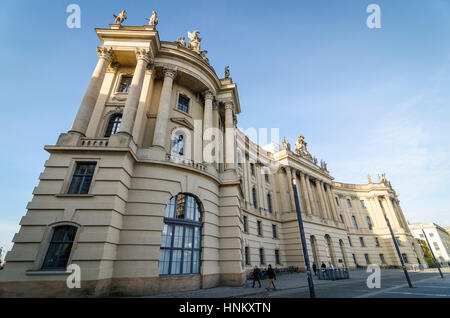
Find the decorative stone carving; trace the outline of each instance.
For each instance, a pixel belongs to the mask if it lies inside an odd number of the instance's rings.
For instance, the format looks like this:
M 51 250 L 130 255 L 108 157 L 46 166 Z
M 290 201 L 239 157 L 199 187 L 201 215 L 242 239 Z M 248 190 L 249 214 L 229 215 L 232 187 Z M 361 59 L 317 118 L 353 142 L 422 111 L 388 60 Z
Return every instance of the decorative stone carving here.
M 229 78 L 230 77 L 230 73 L 229 66 L 226 66 L 225 69 L 225 78 Z
M 327 167 L 327 163 L 323 160 L 321 160 L 321 164 L 320 165 L 321 169 L 325 171 L 326 172 L 328 172 Z
M 158 17 L 156 11 L 152 11 L 152 16 L 149 18 L 144 18 L 149 21 L 149 24 L 147 25 L 154 27 L 158 24 Z
M 183 36 L 179 37 L 176 41 L 178 45 L 179 44 L 181 46 L 186 47 L 185 37 Z
M 108 62 L 113 60 L 114 58 L 114 52 L 112 48 L 101 47 L 97 47 L 97 51 L 99 59 L 100 58 L 102 58 L 108 61 Z
M 302 135 L 300 135 L 297 140 L 296 143 L 295 153 L 303 157 L 307 157 L 311 155 L 309 153 L 307 150 L 307 142 L 304 141 L 304 136 Z
M 143 49 L 143 48 L 141 49 L 136 49 L 135 51 L 137 60 L 143 60 L 149 64 L 150 64 L 153 62 L 152 51 L 148 49 Z
M 197 30 L 192 33 L 188 32 L 188 36 L 190 40 L 188 45 L 189 46 L 187 47 L 200 54 L 200 44 L 202 40 L 202 38 L 197 35 L 201 33 Z
M 172 77 L 170 78 L 175 79 L 177 71 L 175 71 L 177 70 L 169 67 L 164 67 L 163 71 L 164 73 L 164 77 Z
M 209 52 L 205 50 L 203 51 L 201 51 L 200 54 L 205 61 L 209 64 L 209 60 L 206 56 L 206 54 Z
M 214 96 L 212 92 L 208 90 L 203 93 L 204 95 L 205 100 L 210 99 L 208 100 L 213 100 L 214 98 Z
M 117 15 L 113 15 L 115 19 L 115 24 L 120 25 L 127 19 L 127 14 L 125 10 L 123 10 Z
M 372 181 L 371 176 L 372 175 L 368 174 L 368 180 L 369 184 L 372 184 Z

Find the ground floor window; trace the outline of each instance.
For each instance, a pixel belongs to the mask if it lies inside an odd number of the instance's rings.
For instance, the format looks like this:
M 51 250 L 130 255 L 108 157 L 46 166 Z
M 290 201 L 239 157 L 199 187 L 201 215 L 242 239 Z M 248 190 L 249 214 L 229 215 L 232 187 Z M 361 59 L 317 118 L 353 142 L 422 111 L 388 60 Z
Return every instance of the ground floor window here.
M 73 226 L 60 226 L 55 228 L 42 266 L 42 269 L 46 270 L 51 269 L 56 269 L 65 270 L 69 259 L 75 237 L 77 230 L 77 228 Z
M 280 265 L 281 264 L 280 259 L 279 250 L 275 250 L 275 257 L 276 265 Z
M 162 235 L 161 256 L 159 263 L 159 275 L 171 275 L 200 274 L 201 244 L 201 230 L 202 226 L 201 219 L 201 214 L 199 202 L 191 195 L 181 194 L 172 198 L 166 208 L 166 213 L 165 222 Z

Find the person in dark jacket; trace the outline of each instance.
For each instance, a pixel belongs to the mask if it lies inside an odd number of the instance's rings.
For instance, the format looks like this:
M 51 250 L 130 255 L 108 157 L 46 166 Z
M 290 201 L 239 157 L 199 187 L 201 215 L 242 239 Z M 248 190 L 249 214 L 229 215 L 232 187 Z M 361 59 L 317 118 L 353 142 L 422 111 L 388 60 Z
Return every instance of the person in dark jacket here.
M 269 279 L 269 283 L 267 288 L 265 288 L 269 291 L 271 287 L 271 285 L 273 286 L 273 290 L 277 290 L 275 284 L 274 285 L 274 280 L 276 280 L 276 274 L 274 270 L 273 270 L 271 265 L 269 263 L 268 268 L 266 274 Z
M 317 268 L 316 264 L 313 262 L 312 267 L 315 277 L 316 276 Z
M 255 285 L 256 280 L 259 284 L 259 288 L 261 288 L 261 283 L 260 281 L 261 273 L 260 269 L 256 266 L 255 266 L 252 273 L 253 283 L 253 287 L 254 289 Z

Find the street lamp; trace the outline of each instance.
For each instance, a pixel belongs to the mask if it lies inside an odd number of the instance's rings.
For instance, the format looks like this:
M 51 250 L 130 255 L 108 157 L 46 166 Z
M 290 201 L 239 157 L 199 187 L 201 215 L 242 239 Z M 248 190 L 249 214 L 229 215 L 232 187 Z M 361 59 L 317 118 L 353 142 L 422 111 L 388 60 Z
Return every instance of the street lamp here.
M 397 241 L 395 237 L 391 226 L 386 214 L 384 214 L 385 219 L 387 224 L 394 243 L 397 253 L 401 263 L 402 268 L 406 277 L 408 284 L 410 288 L 413 288 L 408 272 L 404 263 L 404 261 L 399 248 L 398 245 Z
M 309 258 L 307 248 L 306 241 L 303 224 L 301 213 L 298 196 L 297 192 L 296 179 L 291 175 L 291 180 L 294 194 L 294 198 L 297 215 L 298 222 L 299 226 L 302 245 L 304 258 L 305 262 L 309 288 L 311 298 L 315 298 L 315 293 L 312 275 L 311 272 Z
M 433 251 L 429 242 L 426 234 L 424 230 L 422 228 L 422 231 L 424 235 L 429 248 L 432 254 L 432 256 L 437 267 L 439 271 L 441 278 L 444 279 L 444 277 L 441 271 L 440 266 L 436 259 Z

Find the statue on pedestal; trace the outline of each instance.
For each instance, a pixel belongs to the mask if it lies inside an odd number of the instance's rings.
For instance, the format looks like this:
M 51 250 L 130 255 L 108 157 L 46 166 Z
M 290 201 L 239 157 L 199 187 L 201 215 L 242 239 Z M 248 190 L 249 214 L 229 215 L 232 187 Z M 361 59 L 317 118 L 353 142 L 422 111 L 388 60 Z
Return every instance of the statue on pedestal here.
M 117 15 L 113 15 L 115 19 L 115 24 L 121 25 L 124 21 L 125 20 L 127 19 L 127 14 L 125 10 L 123 10 Z
M 226 66 L 225 69 L 225 78 L 229 78 L 230 77 L 230 73 L 229 66 Z
M 149 20 L 149 25 L 155 27 L 158 23 L 158 17 L 156 11 L 152 11 L 152 16 L 150 18 L 146 18 L 146 20 Z
M 372 181 L 371 176 L 372 175 L 368 174 L 368 180 L 369 184 L 372 184 Z
M 201 33 L 197 30 L 192 33 L 188 32 L 188 36 L 190 40 L 187 47 L 200 54 L 200 45 L 202 38 L 201 38 L 197 35 Z
M 300 135 L 297 140 L 296 144 L 295 153 L 303 157 L 304 156 L 308 157 L 309 153 L 307 150 L 307 144 L 304 140 L 304 136 L 302 135 Z

